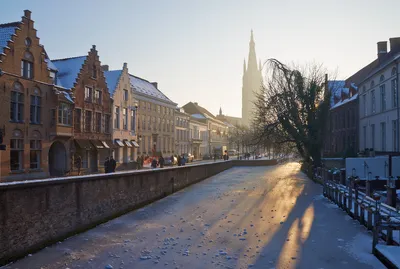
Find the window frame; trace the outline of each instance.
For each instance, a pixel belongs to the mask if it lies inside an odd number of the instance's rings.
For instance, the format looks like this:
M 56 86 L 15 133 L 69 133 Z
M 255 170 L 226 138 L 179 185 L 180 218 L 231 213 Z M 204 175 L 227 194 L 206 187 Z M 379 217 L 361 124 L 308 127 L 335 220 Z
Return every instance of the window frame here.
M 84 101 L 89 103 L 93 103 L 93 88 L 88 86 L 85 86 L 84 91 L 85 91 L 84 94 Z
M 33 124 L 40 124 L 42 119 L 41 114 L 42 111 L 41 108 L 42 99 L 40 95 L 36 93 L 30 95 L 30 123 Z
M 30 169 L 32 170 L 36 170 L 41 169 L 41 157 L 42 147 L 42 143 L 40 139 L 31 139 L 30 142 Z M 35 154 L 37 159 L 36 163 L 32 161 L 32 154 Z M 36 164 L 36 168 L 32 166 Z M 34 145 L 32 148 L 32 144 Z
M 20 171 L 24 169 L 24 141 L 23 137 L 14 137 L 10 139 L 10 171 L 14 172 L 15 171 Z M 14 169 L 12 165 L 13 159 L 13 153 L 17 153 L 18 159 L 18 163 L 17 161 L 18 167 Z M 16 148 L 15 146 L 16 144 Z
M 58 106 L 58 113 L 57 124 L 60 125 L 68 126 L 72 126 L 72 106 L 64 102 L 60 102 Z
M 93 111 L 91 110 L 84 110 L 84 132 L 92 132 L 93 125 L 92 121 L 93 123 Z M 88 115 L 90 115 L 90 119 L 88 122 Z

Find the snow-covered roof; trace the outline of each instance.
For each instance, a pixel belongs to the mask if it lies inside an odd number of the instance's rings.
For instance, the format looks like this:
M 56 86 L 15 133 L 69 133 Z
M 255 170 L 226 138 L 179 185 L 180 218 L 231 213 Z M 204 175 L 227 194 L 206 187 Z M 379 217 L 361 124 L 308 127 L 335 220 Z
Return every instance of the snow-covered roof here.
M 193 114 L 191 115 L 193 118 L 200 119 L 206 119 L 206 117 L 205 117 L 201 114 Z
M 347 98 L 342 101 L 342 100 L 332 106 L 331 109 L 333 109 L 343 105 L 347 103 L 357 99 L 358 95 L 359 94 L 354 94 L 351 98 Z
M 54 71 L 58 71 L 57 67 L 56 67 L 52 61 L 50 59 L 46 58 L 45 61 L 46 62 L 49 69 Z
M 334 101 L 334 97 L 340 97 L 341 95 L 341 89 L 344 88 L 345 84 L 345 81 L 343 80 L 334 80 L 332 81 L 328 81 L 328 88 L 331 93 L 330 105 L 332 108 L 335 104 Z
M 69 93 L 64 91 L 61 92 L 63 93 L 65 98 L 72 103 L 74 103 L 74 102 L 71 97 Z
M 159 90 L 151 83 L 148 81 L 138 77 L 132 75 L 128 75 L 130 76 L 130 83 L 133 90 L 146 95 L 153 98 L 157 98 L 165 102 L 176 104 L 172 101 L 164 94 Z
M 74 87 L 74 84 L 87 56 L 81 56 L 79 57 L 68 58 L 64 59 L 52 60 L 53 64 L 54 64 L 58 71 L 57 76 L 57 82 L 58 82 L 60 86 L 70 89 Z
M 109 90 L 110 96 L 113 96 L 115 90 L 117 86 L 119 80 L 122 73 L 122 70 L 111 70 L 113 71 L 108 71 L 104 72 L 104 74 L 106 81 Z
M 11 36 L 15 34 L 15 30 L 18 28 L 19 22 L 11 22 L 13 23 L 1 24 L 0 25 L 0 53 L 2 53 L 5 46 L 6 48 L 8 44 L 7 43 L 10 39 L 11 41 Z

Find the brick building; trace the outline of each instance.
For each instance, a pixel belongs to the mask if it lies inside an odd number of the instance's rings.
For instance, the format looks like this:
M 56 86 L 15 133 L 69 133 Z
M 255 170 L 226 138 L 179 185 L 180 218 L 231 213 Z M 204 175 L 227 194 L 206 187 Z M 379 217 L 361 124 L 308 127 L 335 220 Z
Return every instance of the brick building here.
M 47 177 L 50 173 L 49 165 L 54 164 L 51 153 L 51 148 L 60 141 L 67 140 L 72 136 L 72 124 L 61 124 L 57 116 L 61 107 L 69 114 L 71 110 L 72 100 L 67 89 L 56 84 L 54 66 L 49 59 L 43 45 L 41 45 L 29 10 L 25 10 L 21 21 L 14 22 L 0 25 L 0 88 L 0 99 L 2 103 L 0 107 L 0 128 L 3 134 L 3 142 L 6 146 L 6 151 L 0 151 L 1 166 L 0 171 L 0 181 L 22 180 Z M 59 164 L 61 170 L 67 170 L 67 161 L 65 157 Z M 57 156 L 62 156 L 63 152 L 57 152 Z
M 177 108 L 175 111 L 175 153 L 179 155 L 190 153 L 193 154 L 193 153 L 189 151 L 190 147 L 189 138 L 189 127 L 190 115 L 184 112 L 185 111 L 181 108 Z
M 111 122 L 111 108 L 112 104 L 105 77 L 101 65 L 96 47 L 94 45 L 87 55 L 83 56 L 56 60 L 52 61 L 57 70 L 56 78 L 58 84 L 70 90 L 75 102 L 73 113 L 66 112 L 66 115 L 61 108 L 62 115 L 58 115 L 59 120 L 61 118 L 63 124 L 68 125 L 73 124 L 73 141 L 69 140 L 69 151 L 66 152 L 67 157 L 76 168 L 78 163 L 80 163 L 85 173 L 91 173 L 99 171 L 99 167 L 102 166 L 106 157 L 111 155 L 113 146 L 111 139 L 112 135 Z M 55 150 L 63 150 L 60 144 Z M 78 162 L 79 157 L 82 162 Z
M 127 64 L 125 62 L 121 70 L 115 70 L 109 71 L 107 66 L 103 66 L 103 70 L 105 75 L 109 90 L 113 103 L 112 123 L 113 127 L 113 142 L 116 147 L 114 150 L 114 157 L 118 164 L 123 164 L 121 163 L 127 164 L 137 160 L 137 150 L 139 146 L 137 142 L 137 132 L 136 128 L 137 124 L 137 112 L 138 104 L 134 97 L 131 87 Z

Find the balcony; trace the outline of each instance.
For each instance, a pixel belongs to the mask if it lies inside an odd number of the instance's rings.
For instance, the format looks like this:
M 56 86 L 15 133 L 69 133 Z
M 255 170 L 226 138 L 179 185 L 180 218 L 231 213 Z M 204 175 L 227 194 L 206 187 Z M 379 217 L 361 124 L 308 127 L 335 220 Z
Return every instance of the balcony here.
M 68 137 L 72 137 L 73 135 L 73 127 L 68 125 L 52 124 L 50 130 L 50 136 Z

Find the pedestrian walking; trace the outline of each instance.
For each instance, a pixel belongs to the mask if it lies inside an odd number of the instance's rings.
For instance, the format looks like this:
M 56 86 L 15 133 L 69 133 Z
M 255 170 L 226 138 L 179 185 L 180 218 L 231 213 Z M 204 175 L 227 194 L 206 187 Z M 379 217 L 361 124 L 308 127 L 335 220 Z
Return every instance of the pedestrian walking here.
M 81 157 L 78 155 L 75 160 L 75 166 L 77 169 L 78 175 L 80 175 L 81 171 L 82 161 Z
M 157 168 L 158 163 L 156 158 L 153 158 L 152 162 L 151 163 L 151 167 L 153 168 Z
M 181 166 L 181 157 L 182 156 L 178 155 L 177 160 L 178 166 Z
M 181 161 L 181 165 L 184 166 L 185 166 L 186 162 L 186 160 L 184 156 L 182 154 Z
M 159 162 L 160 169 L 161 168 L 163 168 L 165 163 L 165 161 L 162 155 L 161 155 L 158 162 Z
M 116 162 L 114 158 L 112 157 L 114 156 L 110 156 L 109 163 L 109 170 L 108 168 L 109 173 L 111 173 L 115 172 L 116 166 Z
M 109 172 L 110 164 L 109 157 L 106 157 L 104 164 L 104 167 L 105 173 L 109 173 L 110 171 Z

